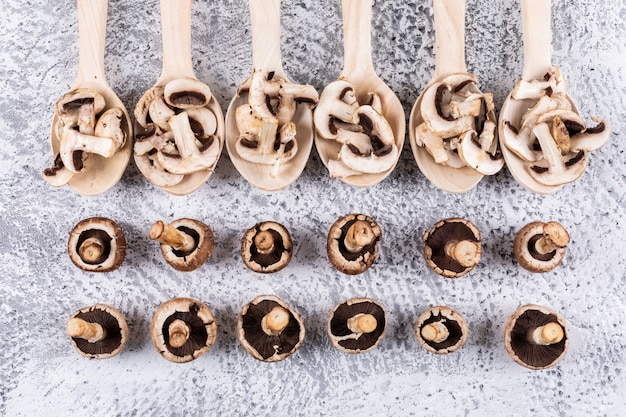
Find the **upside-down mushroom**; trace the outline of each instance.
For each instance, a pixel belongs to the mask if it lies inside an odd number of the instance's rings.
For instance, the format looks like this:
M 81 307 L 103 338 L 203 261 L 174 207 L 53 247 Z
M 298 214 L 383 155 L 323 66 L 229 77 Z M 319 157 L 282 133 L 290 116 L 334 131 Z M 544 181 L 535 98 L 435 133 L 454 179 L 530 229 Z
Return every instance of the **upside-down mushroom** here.
M 96 304 L 96 305 L 85 307 L 73 313 L 67 324 L 66 330 L 71 339 L 73 347 L 82 355 L 89 358 L 95 358 L 100 359 L 109 358 L 118 354 L 123 350 L 128 340 L 128 326 L 124 317 L 117 309 L 105 304 Z
M 247 231 L 242 238 L 241 255 L 246 266 L 253 271 L 263 273 L 272 273 L 280 270 L 287 266 L 291 259 L 293 252 L 293 246 L 290 234 L 284 226 L 275 222 L 268 221 L 258 223 Z
M 480 232 L 473 223 L 468 220 L 460 218 L 449 218 L 438 222 L 429 230 L 424 233 L 423 240 L 425 244 L 424 253 L 428 266 L 432 268 L 434 272 L 447 278 L 458 278 L 472 270 L 480 262 L 482 251 Z
M 68 254 L 73 263 L 79 268 L 86 271 L 95 272 L 108 272 L 116 269 L 124 262 L 126 247 L 126 241 L 122 229 L 117 223 L 110 219 L 102 217 L 93 217 L 82 220 L 75 225 L 70 234 L 68 241 Z
M 386 314 L 384 308 L 375 300 L 368 298 L 352 298 L 336 305 L 329 314 L 327 325 L 327 332 L 330 340 L 334 347 L 341 351 L 348 353 L 362 353 L 367 352 L 375 348 L 382 339 L 386 330 Z
M 519 264 L 526 269 L 532 272 L 546 272 L 551 270 L 560 264 L 563 259 L 566 252 L 566 247 L 570 241 L 570 237 L 567 231 L 560 223 L 552 221 L 547 223 L 541 222 L 533 222 L 526 225 L 517 233 L 514 243 L 514 254 Z
M 327 238 L 327 254 L 330 261 L 335 268 L 344 273 L 351 275 L 359 274 L 365 272 L 375 261 L 378 257 L 378 245 L 382 238 L 382 233 L 381 229 L 374 219 L 369 216 L 361 214 L 350 214 L 340 218 L 332 225 Z
M 208 260 L 212 254 L 214 247 L 214 236 L 210 227 L 202 222 L 193 219 L 183 218 L 167 224 L 162 221 L 158 221 L 153 224 L 150 230 L 149 235 L 150 239 L 158 241 L 163 255 L 165 259 L 174 269 L 185 272 L 194 270 L 198 268 Z
M 468 329 L 465 319 L 460 314 L 448 307 L 442 306 L 435 306 L 422 313 L 417 320 L 414 326 L 416 337 L 421 346 L 422 346 L 430 352 L 438 354 L 445 354 L 453 352 L 462 347 L 466 340 Z

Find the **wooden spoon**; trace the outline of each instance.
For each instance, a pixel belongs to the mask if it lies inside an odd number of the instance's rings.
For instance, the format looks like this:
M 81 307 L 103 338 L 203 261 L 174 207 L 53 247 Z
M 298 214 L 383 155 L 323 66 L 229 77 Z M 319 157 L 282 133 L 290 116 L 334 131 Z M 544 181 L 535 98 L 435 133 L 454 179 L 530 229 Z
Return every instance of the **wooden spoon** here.
M 392 128 L 399 156 L 402 150 L 405 137 L 405 116 L 401 103 L 395 94 L 378 76 L 375 71 L 372 60 L 371 38 L 372 0 L 342 0 L 342 11 L 344 35 L 344 64 L 339 79 L 349 81 L 354 87 L 359 103 L 366 103 L 368 99 L 368 94 L 374 92 L 378 94 L 381 100 L 383 115 L 387 120 Z M 342 145 L 335 141 L 328 140 L 316 134 L 315 141 L 317 150 L 323 163 L 328 167 L 328 161 L 336 159 Z M 397 162 L 392 168 L 384 173 L 355 175 L 340 179 L 345 183 L 357 187 L 369 187 L 382 181 L 392 172 Z
M 297 110 L 292 120 L 296 124 L 297 130 L 296 138 L 298 143 L 298 151 L 294 157 L 281 165 L 276 174 L 274 165 L 266 165 L 249 162 L 241 157 L 236 149 L 236 141 L 240 134 L 236 124 L 236 111 L 238 107 L 247 103 L 247 93 L 241 96 L 235 95 L 228 108 L 226 116 L 226 147 L 233 164 L 242 176 L 250 183 L 260 189 L 270 191 L 274 191 L 285 188 L 296 180 L 301 174 L 308 160 L 313 142 L 313 122 L 311 109 L 305 105 L 298 105 Z M 283 69 L 280 47 L 280 0 L 249 0 L 249 8 L 251 16 L 252 38 L 252 58 L 253 68 L 269 72 L 274 71 L 276 76 L 288 80 Z
M 76 192 L 85 195 L 97 195 L 105 192 L 115 185 L 123 174 L 129 161 L 132 150 L 132 127 L 128 113 L 122 102 L 113 91 L 106 81 L 104 70 L 104 55 L 108 0 L 78 0 L 79 56 L 78 74 L 71 88 L 73 90 L 80 88 L 87 88 L 95 90 L 105 98 L 105 110 L 114 107 L 120 108 L 124 115 L 121 126 L 126 136 L 125 144 L 111 158 L 105 158 L 96 154 L 91 154 L 86 162 L 84 171 L 74 175 L 68 183 Z M 53 119 L 50 138 L 53 155 L 58 155 L 60 147 L 57 126 L 60 121 L 59 115 L 55 112 Z
M 551 0 L 521 0 L 524 53 L 524 65 L 522 78 L 527 81 L 542 79 L 546 73 L 550 72 L 552 68 L 551 57 Z M 541 194 L 550 194 L 559 190 L 563 186 L 547 186 L 539 183 L 529 175 L 528 167 L 531 163 L 520 158 L 506 147 L 500 138 L 500 147 L 511 175 L 523 186 L 533 192 Z M 519 126 L 521 118 L 527 110 L 535 104 L 535 100 L 514 100 L 509 94 L 500 111 L 499 134 L 502 139 L 505 121 L 509 121 L 513 126 Z M 573 110 L 577 112 L 573 103 Z M 568 95 L 568 100 L 572 102 Z
M 465 0 L 433 0 L 436 46 L 436 59 L 434 75 L 432 79 L 425 89 L 449 75 L 456 73 L 466 73 L 465 50 Z M 423 91 L 411 111 L 409 119 L 409 135 L 411 147 L 418 166 L 423 174 L 436 186 L 445 191 L 455 193 L 464 193 L 474 188 L 484 176 L 470 167 L 454 168 L 436 163 L 425 147 L 416 145 L 415 128 L 423 122 L 420 109 Z
M 181 77 L 197 79 L 194 72 L 192 63 L 191 42 L 191 0 L 161 0 L 160 4 L 163 50 L 162 72 L 154 87 L 164 86 L 170 81 Z M 195 191 L 208 180 L 214 170 L 210 169 L 196 172 L 185 176 L 181 182 L 173 186 L 160 188 L 173 195 L 186 195 Z M 207 107 L 215 114 L 217 121 L 216 137 L 219 142 L 220 155 L 223 148 L 224 138 L 224 117 L 218 101 L 213 97 Z

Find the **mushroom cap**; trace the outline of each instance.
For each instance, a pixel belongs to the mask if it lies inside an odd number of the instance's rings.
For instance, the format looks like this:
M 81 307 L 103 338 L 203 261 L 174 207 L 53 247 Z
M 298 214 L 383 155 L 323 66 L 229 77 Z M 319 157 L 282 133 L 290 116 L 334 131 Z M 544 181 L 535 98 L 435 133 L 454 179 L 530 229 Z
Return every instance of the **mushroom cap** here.
M 198 268 L 206 262 L 211 256 L 215 246 L 214 239 L 214 234 L 209 226 L 197 220 L 186 218 L 181 218 L 170 223 L 171 226 L 192 237 L 196 244 L 194 249 L 190 252 L 178 250 L 167 244 L 160 244 L 161 251 L 166 261 L 176 270 L 186 272 L 194 270 Z
M 532 272 L 546 272 L 551 270 L 558 266 L 562 261 L 566 252 L 566 247 L 558 248 L 548 254 L 542 254 L 537 251 L 534 244 L 544 235 L 544 226 L 547 224 L 543 222 L 531 222 L 523 227 L 517 234 L 514 241 L 514 254 L 519 264 L 524 268 Z
M 443 306 L 435 306 L 430 308 L 420 315 L 416 321 L 414 328 L 417 340 L 427 351 L 437 354 L 444 354 L 451 353 L 462 347 L 466 340 L 468 329 L 465 319 L 458 313 L 449 307 Z M 440 323 L 444 325 L 449 333 L 447 338 L 441 342 L 430 341 L 425 339 L 422 335 L 422 328 L 432 323 Z
M 327 239 L 327 254 L 330 261 L 334 267 L 345 274 L 354 275 L 365 272 L 374 263 L 378 257 L 378 249 L 379 243 L 382 238 L 382 233 L 381 229 L 377 223 L 372 217 L 362 214 L 350 214 L 336 220 L 330 229 Z M 374 235 L 374 239 L 372 243 L 363 247 L 362 250 L 356 253 L 352 253 L 347 250 L 344 243 L 348 230 L 356 221 L 365 221 L 369 224 Z
M 76 311 L 72 314 L 71 318 L 78 318 L 90 323 L 96 323 L 102 326 L 106 333 L 106 337 L 102 340 L 92 343 L 84 339 L 76 337 L 70 337 L 73 347 L 82 355 L 89 358 L 103 359 L 109 358 L 118 354 L 123 350 L 128 340 L 128 336 L 129 332 L 127 323 L 123 315 L 116 309 L 110 305 L 102 304 L 96 304 L 94 305 L 85 307 Z
M 276 272 L 286 267 L 292 258 L 293 250 L 293 246 L 291 237 L 287 229 L 282 225 L 275 222 L 267 221 L 258 223 L 251 228 L 247 230 L 242 239 L 241 254 L 243 260 L 246 266 L 253 271 L 261 273 L 271 273 Z M 261 232 L 270 232 L 273 239 L 273 249 L 268 253 L 259 253 L 255 239 Z
M 70 234 L 68 242 L 68 254 L 73 263 L 79 268 L 86 271 L 95 272 L 108 272 L 116 269 L 124 262 L 126 247 L 126 241 L 122 229 L 117 223 L 110 219 L 102 217 L 92 217 L 80 221 L 75 225 Z M 85 260 L 81 257 L 80 248 L 85 241 L 91 238 L 98 239 L 102 244 L 102 255 L 94 261 Z
M 217 335 L 217 324 L 211 311 L 206 305 L 199 301 L 191 298 L 173 298 L 162 304 L 155 313 L 151 325 L 151 338 L 156 349 L 165 359 L 177 363 L 184 363 L 192 361 L 209 350 L 215 342 Z M 170 343 L 168 330 L 171 323 L 176 320 L 181 320 L 189 327 L 190 335 L 186 342 L 181 347 L 173 347 Z
M 301 315 L 277 296 L 269 295 L 262 295 L 254 298 L 251 302 L 244 306 L 239 316 L 237 326 L 237 336 L 242 347 L 254 358 L 264 362 L 275 362 L 282 361 L 297 350 L 303 344 L 305 333 L 305 327 Z M 262 323 L 263 318 L 278 305 L 287 311 L 289 315 L 289 321 L 286 327 L 279 333 L 275 335 L 269 335 L 263 330 Z
M 423 238 L 425 245 L 424 252 L 427 263 L 436 273 L 447 278 L 457 278 L 464 275 L 473 269 L 475 265 L 465 267 L 445 253 L 445 244 L 450 241 L 462 241 L 464 240 L 480 244 L 481 240 L 480 233 L 474 224 L 468 220 L 460 218 L 448 218 L 438 222 L 429 230 L 424 233 Z M 479 245 L 478 257 L 481 255 L 481 249 Z
M 384 308 L 376 301 L 370 298 L 351 298 L 336 305 L 329 314 L 329 318 L 327 324 L 327 332 L 332 345 L 340 351 L 348 353 L 362 353 L 367 352 L 375 348 L 382 339 L 386 331 L 386 313 Z M 359 314 L 371 314 L 376 320 L 376 327 L 372 332 L 366 333 L 356 333 L 349 329 L 348 320 Z
M 505 325 L 504 336 L 504 342 L 506 350 L 515 362 L 525 367 L 535 370 L 545 369 L 556 365 L 564 356 L 567 351 L 570 342 L 568 332 L 563 318 L 557 313 L 545 307 L 532 304 L 528 304 L 520 307 L 512 314 Z M 527 341 L 527 334 L 528 330 L 543 326 L 549 323 L 558 323 L 563 330 L 564 336 L 560 342 L 549 345 L 539 345 L 533 344 Z

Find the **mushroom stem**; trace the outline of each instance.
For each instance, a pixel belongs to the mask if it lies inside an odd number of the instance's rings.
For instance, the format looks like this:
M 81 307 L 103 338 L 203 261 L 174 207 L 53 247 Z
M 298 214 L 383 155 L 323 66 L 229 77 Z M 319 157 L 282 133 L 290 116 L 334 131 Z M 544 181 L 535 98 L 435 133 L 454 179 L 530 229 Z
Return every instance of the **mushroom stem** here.
M 446 255 L 455 260 L 461 265 L 466 268 L 475 266 L 480 260 L 480 243 L 466 240 L 462 241 L 450 241 L 445 244 L 444 251 Z
M 177 319 L 170 324 L 168 329 L 169 339 L 169 345 L 175 348 L 180 348 L 186 343 L 189 338 L 191 332 L 189 326 L 183 320 Z
M 89 237 L 83 241 L 78 249 L 79 257 L 85 262 L 91 264 L 99 263 L 98 262 L 102 257 L 105 251 L 104 244 L 101 238 L 95 237 Z
M 347 325 L 348 329 L 354 333 L 371 333 L 376 329 L 377 325 L 377 320 L 373 315 L 369 314 L 365 314 L 361 313 L 354 316 L 348 319 Z
M 149 234 L 149 238 L 153 240 L 157 240 L 159 243 L 173 247 L 174 249 L 186 252 L 191 252 L 195 249 L 196 245 L 194 238 L 174 227 L 159 220 L 152 225 Z
M 98 323 L 92 323 L 76 317 L 69 319 L 66 330 L 70 337 L 74 338 L 78 338 L 86 340 L 90 343 L 95 343 L 103 340 L 106 336 L 106 329 Z
M 423 339 L 432 342 L 436 343 L 440 343 L 446 340 L 449 335 L 449 331 L 447 327 L 441 322 L 436 322 L 430 323 L 426 325 L 422 328 L 420 332 Z
M 566 247 L 570 239 L 569 234 L 563 226 L 557 222 L 547 222 L 543 228 L 543 236 L 536 241 L 535 246 L 535 250 L 539 253 L 544 255 L 552 252 L 557 249 Z
M 263 254 L 268 254 L 273 252 L 275 247 L 274 238 L 273 234 L 269 230 L 264 230 L 256 234 L 254 238 L 254 244 L 256 248 L 258 253 Z
M 564 332 L 562 327 L 556 322 L 552 322 L 542 326 L 538 327 L 529 329 L 526 336 L 528 342 L 537 345 L 549 345 L 558 343 L 562 340 L 564 336 Z
M 261 324 L 263 331 L 270 336 L 274 336 L 280 334 L 287 326 L 289 322 L 289 315 L 288 311 L 284 308 L 280 306 L 276 306 L 267 314 L 262 318 Z
M 364 247 L 373 243 L 375 239 L 375 235 L 370 224 L 368 222 L 361 220 L 357 220 L 348 228 L 344 242 L 346 249 L 351 253 L 356 253 L 361 251 Z

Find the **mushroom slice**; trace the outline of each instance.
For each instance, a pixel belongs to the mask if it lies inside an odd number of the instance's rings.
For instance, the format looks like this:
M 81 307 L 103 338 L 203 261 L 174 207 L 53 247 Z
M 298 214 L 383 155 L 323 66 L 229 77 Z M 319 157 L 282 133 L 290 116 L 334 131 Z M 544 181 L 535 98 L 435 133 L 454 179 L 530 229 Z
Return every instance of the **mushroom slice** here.
M 570 137 L 570 150 L 575 151 L 583 150 L 587 152 L 592 152 L 597 150 L 603 146 L 610 138 L 610 124 L 605 120 L 596 118 L 592 116 L 591 119 L 598 124 L 596 127 L 586 129 L 582 132 Z
M 136 165 L 145 177 L 152 183 L 160 187 L 170 187 L 179 183 L 184 179 L 184 175 L 167 172 L 157 160 L 158 151 L 164 150 L 173 138 L 172 132 L 163 133 L 157 125 L 151 123 L 147 125 L 147 130 L 142 133 L 138 133 L 134 145 L 134 157 Z
M 359 152 L 364 155 L 368 155 L 373 151 L 372 144 L 370 137 L 365 133 L 342 129 L 338 129 L 337 137 L 336 141 L 344 145 L 350 145 L 356 147 Z
M 327 324 L 327 332 L 330 340 L 334 347 L 343 352 L 354 354 L 368 352 L 375 348 L 380 342 L 385 335 L 387 322 L 385 309 L 375 300 L 368 298 L 352 298 L 336 305 L 330 312 Z
M 66 128 L 63 131 L 59 153 L 65 167 L 69 170 L 75 173 L 81 172 L 84 168 L 84 159 L 90 154 L 97 154 L 106 158 L 113 156 L 117 149 L 116 143 L 113 139 L 105 137 L 98 137 L 81 133 L 75 129 Z
M 382 114 L 383 111 L 381 99 L 379 94 L 375 92 L 371 92 L 367 94 L 367 99 L 366 104 L 370 106 L 377 112 L 381 114 Z
M 43 171 L 43 177 L 46 182 L 50 185 L 56 187 L 60 187 L 66 185 L 71 179 L 75 173 L 71 171 L 64 166 L 63 162 L 60 157 L 60 154 L 57 154 L 52 165 Z
M 258 223 L 247 231 L 242 238 L 241 255 L 246 266 L 253 271 L 261 273 L 272 273 L 280 270 L 287 266 L 291 259 L 293 252 L 293 246 L 290 234 L 284 226 L 278 223 L 269 221 Z
M 437 354 L 444 354 L 451 353 L 462 347 L 466 340 L 468 332 L 468 327 L 464 317 L 449 307 L 441 306 L 436 306 L 430 308 L 419 316 L 414 326 L 415 334 L 420 345 L 430 352 Z
M 254 358 L 264 362 L 277 362 L 285 359 L 296 351 L 303 344 L 305 335 L 305 327 L 301 315 L 279 298 L 271 295 L 263 295 L 254 298 L 251 302 L 244 306 L 239 316 L 237 324 L 237 336 L 242 347 Z
M 123 262 L 125 257 L 126 241 L 122 230 L 118 224 L 112 220 L 101 217 L 93 217 L 82 220 L 74 226 L 70 234 L 68 242 L 68 253 L 71 260 L 80 269 L 91 272 L 108 272 L 117 269 Z
M 561 74 L 559 67 L 555 66 L 546 74 L 543 80 L 533 80 L 529 81 L 522 79 L 518 80 L 511 94 L 511 97 L 517 100 L 532 99 L 540 99 L 542 96 L 556 94 L 564 94 L 566 90 L 566 84 L 564 79 Z
M 458 150 L 458 154 L 465 164 L 484 175 L 493 175 L 500 171 L 504 165 L 504 160 L 502 154 L 498 151 L 492 153 L 493 144 L 497 145 L 495 138 L 496 123 L 488 119 L 479 138 L 475 131 L 470 131 L 463 135 L 459 143 Z
M 160 248 L 165 259 L 174 269 L 185 272 L 192 271 L 203 265 L 212 255 L 214 248 L 214 234 L 209 226 L 197 220 L 187 218 L 183 218 L 175 221 L 170 224 L 167 224 L 160 220 L 154 223 L 151 228 L 149 234 L 150 239 L 160 242 Z
M 357 124 L 359 119 L 356 112 L 359 107 L 359 104 L 356 99 L 356 94 L 353 85 L 345 80 L 336 80 L 327 85 L 324 89 L 321 95 L 313 116 L 316 130 L 323 138 L 330 140 L 335 140 L 337 136 L 337 129 L 334 124 L 335 119 L 352 124 Z
M 166 103 L 171 106 L 183 109 L 198 107 L 204 107 L 208 105 L 212 98 L 212 94 L 210 88 L 205 84 L 194 78 L 186 77 L 182 77 L 169 81 L 164 87 L 163 94 Z
M 104 108 L 106 103 L 104 97 L 94 89 L 82 88 L 78 88 L 67 93 L 60 98 L 56 104 L 57 113 L 60 117 L 63 126 L 67 126 L 71 127 L 78 126 L 78 130 L 82 133 L 93 136 L 96 122 L 96 117 Z
M 286 162 L 293 158 L 297 153 L 296 126 L 294 122 L 288 122 L 280 128 L 278 132 L 273 134 L 275 139 L 271 142 L 271 148 L 264 151 L 261 147 L 261 139 L 249 134 L 242 134 L 235 143 L 236 149 L 240 156 L 246 160 L 255 163 L 266 165 L 275 165 L 275 169 L 272 175 L 276 175 L 276 170 Z
M 236 123 L 238 130 L 241 134 L 248 134 L 256 136 L 260 133 L 262 125 L 262 120 L 256 116 L 253 110 L 249 104 L 245 104 L 237 107 L 235 114 L 236 114 Z
M 172 154 L 162 150 L 157 152 L 157 159 L 164 169 L 173 174 L 181 174 L 185 175 L 212 168 L 216 161 L 219 155 L 219 148 L 218 141 L 211 137 L 198 145 L 194 132 L 191 128 L 188 113 L 182 112 L 171 117 L 169 123 L 174 135 L 175 142 L 178 154 Z
M 276 119 L 276 114 L 273 108 L 270 104 L 271 98 L 277 98 L 280 90 L 280 83 L 276 80 L 272 80 L 275 74 L 259 69 L 254 69 L 250 79 L 250 84 L 248 96 L 248 102 L 257 117 L 264 119 Z
M 422 97 L 420 109 L 422 117 L 430 130 L 436 132 L 447 132 L 447 136 L 459 135 L 467 130 L 458 130 L 461 128 L 457 124 L 465 118 L 456 118 L 444 115 L 443 108 L 446 104 L 449 104 L 452 93 L 459 88 L 463 88 L 466 84 L 477 82 L 477 78 L 473 74 L 463 73 L 453 74 L 434 84 L 427 88 Z
M 154 346 L 161 356 L 174 363 L 187 363 L 197 358 L 211 349 L 217 339 L 217 323 L 210 309 L 203 303 L 197 300 L 189 298 L 175 298 L 167 301 L 158 308 L 153 317 L 150 333 Z
M 378 248 L 382 235 L 381 229 L 374 219 L 369 216 L 361 214 L 350 214 L 340 218 L 331 226 L 327 239 L 327 253 L 329 260 L 334 267 L 345 274 L 354 275 L 362 273 L 369 269 L 378 257 Z
M 149 105 L 148 115 L 150 116 L 150 120 L 160 128 L 165 131 L 170 130 L 169 123 L 169 118 L 173 116 L 177 113 L 166 103 L 164 96 L 158 96 L 153 99 Z
M 318 104 L 319 99 L 319 95 L 316 89 L 310 85 L 301 85 L 283 81 L 280 86 L 279 93 L 279 103 L 276 110 L 276 115 L 279 121 L 279 125 L 281 125 L 292 120 L 296 109 L 296 104 L 304 103 L 312 107 Z
M 214 113 L 209 109 L 205 107 L 198 107 L 194 108 L 188 108 L 184 110 L 187 113 L 192 131 L 194 132 L 198 139 L 206 139 L 214 135 L 217 130 L 217 119 Z
M 342 160 L 328 160 L 328 166 L 329 174 L 331 178 L 344 178 L 355 175 L 361 175 L 363 172 L 353 170 L 346 165 Z
M 549 126 L 545 123 L 539 123 L 533 130 L 534 135 L 538 138 L 545 159 L 543 159 L 534 164 L 529 166 L 529 172 L 532 178 L 543 185 L 556 186 L 572 182 L 579 178 L 584 172 L 587 166 L 588 160 L 586 151 L 581 150 L 577 152 L 570 152 L 563 156 L 551 134 Z
M 159 97 L 163 97 L 164 87 L 162 86 L 153 86 L 143 94 L 135 107 L 134 112 L 135 121 L 143 128 L 147 128 L 148 123 L 147 118 L 149 114 L 149 109 L 152 102 Z
M 122 109 L 116 107 L 114 108 L 109 108 L 99 116 L 95 129 L 95 136 L 102 138 L 110 138 L 116 143 L 116 150 L 119 150 L 124 144 L 126 140 L 126 135 L 121 126 L 124 115 Z
M 460 218 L 449 218 L 438 222 L 429 230 L 424 233 L 423 240 L 425 244 L 424 253 L 428 265 L 436 273 L 447 278 L 458 278 L 468 273 L 480 262 L 482 251 L 480 232 L 471 221 Z
M 85 307 L 73 313 L 67 324 L 66 330 L 71 339 L 73 347 L 82 355 L 89 358 L 102 359 L 109 358 L 116 355 L 122 351 L 128 342 L 129 331 L 127 323 L 123 315 L 115 308 L 105 304 L 97 304 L 91 306 Z

